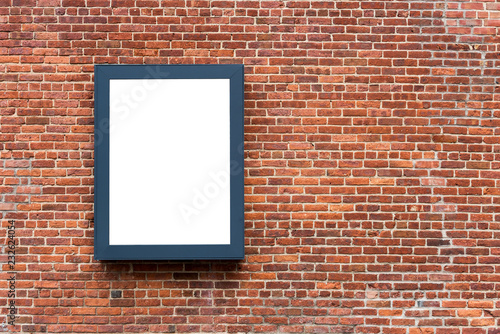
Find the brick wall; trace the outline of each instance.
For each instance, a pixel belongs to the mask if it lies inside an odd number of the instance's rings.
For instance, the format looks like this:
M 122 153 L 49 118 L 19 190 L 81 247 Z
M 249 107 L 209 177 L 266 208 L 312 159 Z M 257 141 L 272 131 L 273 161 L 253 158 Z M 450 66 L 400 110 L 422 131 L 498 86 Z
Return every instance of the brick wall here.
M 299 1 L 17 0 L 0 0 L 0 70 L 1 156 L 2 264 L 0 305 L 5 316 L 8 312 L 7 220 L 15 220 L 17 249 L 16 326 L 8 326 L 2 315 L 0 331 L 31 333 L 142 333 L 224 332 L 450 334 L 500 334 L 500 136 L 500 3 L 492 0 Z M 93 64 L 245 63 L 246 255 L 245 261 L 95 262 L 93 258 Z

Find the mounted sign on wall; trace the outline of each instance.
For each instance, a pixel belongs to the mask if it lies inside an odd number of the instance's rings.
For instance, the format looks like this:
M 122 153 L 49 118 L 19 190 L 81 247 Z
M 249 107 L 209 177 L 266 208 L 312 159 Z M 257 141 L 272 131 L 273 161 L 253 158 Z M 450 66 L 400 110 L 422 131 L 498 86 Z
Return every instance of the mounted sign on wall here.
M 240 259 L 244 257 L 243 175 L 243 65 L 95 65 L 95 186 L 94 190 L 95 224 L 95 258 L 99 260 L 168 259 Z

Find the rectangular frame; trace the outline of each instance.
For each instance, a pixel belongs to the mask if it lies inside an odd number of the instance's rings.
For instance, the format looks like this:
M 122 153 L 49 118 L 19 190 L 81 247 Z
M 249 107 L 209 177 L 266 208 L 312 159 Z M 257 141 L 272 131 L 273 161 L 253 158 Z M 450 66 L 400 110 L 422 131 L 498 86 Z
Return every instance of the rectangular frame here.
M 95 78 L 95 123 L 94 140 L 95 144 L 94 189 L 94 255 L 96 260 L 156 260 L 233 259 L 242 259 L 244 255 L 244 217 L 243 162 L 243 100 L 244 70 L 243 65 L 96 65 L 94 70 Z M 110 84 L 112 80 L 175 80 L 177 79 L 186 80 L 213 79 L 229 79 L 229 128 L 227 132 L 229 139 L 229 155 L 230 159 L 229 174 L 230 214 L 230 240 L 228 244 L 110 244 L 110 130 L 115 126 L 110 119 Z M 126 182 L 140 182 L 132 178 Z M 129 194 L 133 196 L 140 196 L 140 194 Z M 117 147 L 116 141 L 113 147 Z M 159 143 L 160 146 L 166 143 Z

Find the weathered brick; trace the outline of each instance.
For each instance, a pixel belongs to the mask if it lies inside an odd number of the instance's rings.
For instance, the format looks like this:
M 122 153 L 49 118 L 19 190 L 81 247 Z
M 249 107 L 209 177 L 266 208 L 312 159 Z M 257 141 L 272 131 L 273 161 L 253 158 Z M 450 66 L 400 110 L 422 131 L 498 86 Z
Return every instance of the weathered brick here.
M 341 1 L 75 0 L 0 0 L 0 70 L 1 74 L 0 113 L 0 211 L 3 219 L 16 219 L 19 326 L 8 330 L 26 333 L 130 333 L 243 332 L 496 334 L 499 323 L 495 268 L 500 261 L 498 237 L 500 227 L 499 154 L 498 51 L 499 4 L 486 0 L 450 2 L 428 1 Z M 93 64 L 245 63 L 245 197 L 246 255 L 245 261 L 140 263 L 97 262 L 93 260 Z

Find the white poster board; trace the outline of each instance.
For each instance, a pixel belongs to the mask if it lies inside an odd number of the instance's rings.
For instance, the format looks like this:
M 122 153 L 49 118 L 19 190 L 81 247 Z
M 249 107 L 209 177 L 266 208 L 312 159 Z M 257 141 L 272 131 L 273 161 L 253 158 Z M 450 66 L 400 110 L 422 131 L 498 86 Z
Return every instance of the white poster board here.
M 133 80 L 110 80 L 110 245 L 193 244 L 230 244 L 229 171 L 229 79 L 137 79 Z

